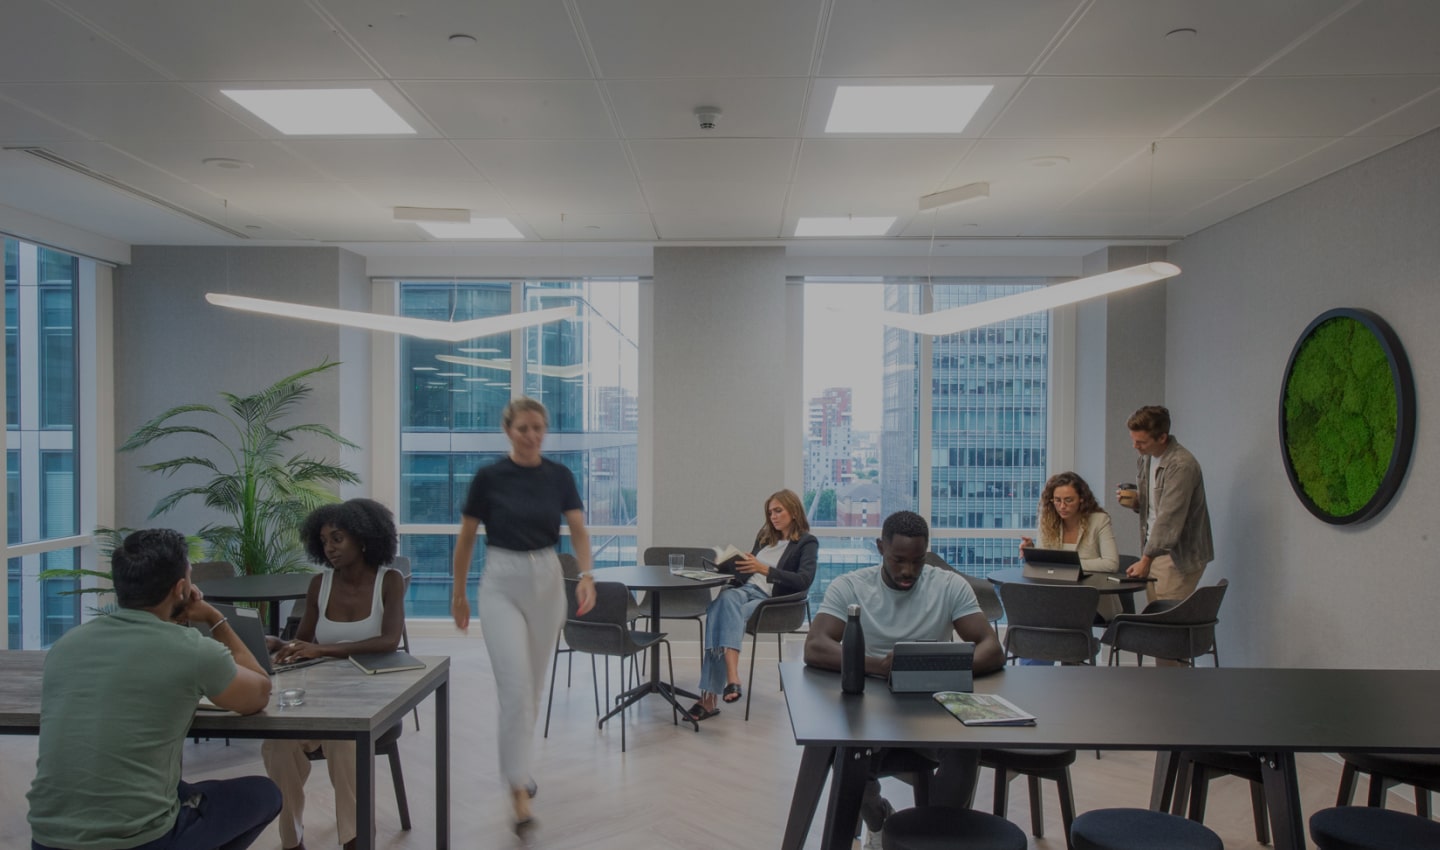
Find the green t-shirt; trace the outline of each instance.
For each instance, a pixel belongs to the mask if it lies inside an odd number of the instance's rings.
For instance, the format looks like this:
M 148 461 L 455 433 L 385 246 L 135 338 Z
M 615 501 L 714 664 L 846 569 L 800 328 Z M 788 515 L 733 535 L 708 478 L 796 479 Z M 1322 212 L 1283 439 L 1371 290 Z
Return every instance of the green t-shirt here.
M 28 794 L 32 837 L 41 844 L 78 850 L 123 850 L 158 838 L 171 829 L 178 813 L 181 749 L 200 696 L 214 696 L 228 687 L 238 670 L 228 648 L 192 629 L 160 620 L 147 611 L 124 609 L 72 629 L 56 642 L 45 658 L 36 777 Z
M 951 638 L 954 621 L 981 610 L 973 590 L 965 580 L 950 570 L 928 566 L 922 571 L 915 585 L 908 591 L 895 590 L 884 583 L 880 566 L 874 566 L 839 575 L 828 586 L 819 610 L 844 622 L 848 617 L 848 606 L 858 603 L 867 656 L 882 657 L 891 652 L 895 643 L 902 641 L 942 641 Z

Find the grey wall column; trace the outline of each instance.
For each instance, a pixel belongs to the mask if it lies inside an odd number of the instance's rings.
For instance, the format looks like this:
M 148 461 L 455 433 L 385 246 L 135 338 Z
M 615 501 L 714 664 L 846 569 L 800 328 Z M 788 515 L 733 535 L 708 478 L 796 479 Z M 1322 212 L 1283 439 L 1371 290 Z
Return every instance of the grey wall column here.
M 1076 425 L 1076 470 L 1091 485 L 1099 502 L 1110 511 L 1120 552 L 1139 554 L 1140 543 L 1138 517 L 1114 501 L 1113 492 L 1118 482 L 1135 480 L 1135 454 L 1124 422 L 1140 406 L 1165 403 L 1166 284 L 1160 282 L 1078 306 L 1077 312 Z M 1164 248 L 1112 247 L 1084 257 L 1083 273 L 1088 276 L 1165 259 Z M 1183 436 L 1182 423 L 1176 423 L 1176 432 Z
M 782 388 L 796 385 L 788 376 L 787 341 L 802 332 L 799 317 L 788 322 L 783 248 L 655 248 L 650 300 L 650 397 L 639 441 L 646 447 L 653 499 L 649 545 L 736 545 L 747 549 L 761 522 L 763 497 L 784 486 L 786 445 L 800 439 L 786 427 L 789 411 L 800 403 Z

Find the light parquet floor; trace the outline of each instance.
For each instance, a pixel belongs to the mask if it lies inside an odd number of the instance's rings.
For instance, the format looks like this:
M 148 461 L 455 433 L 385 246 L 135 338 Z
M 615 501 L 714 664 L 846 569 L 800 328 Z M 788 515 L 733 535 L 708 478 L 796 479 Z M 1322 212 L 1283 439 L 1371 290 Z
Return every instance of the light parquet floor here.
M 618 720 L 596 731 L 588 656 L 575 657 L 573 685 L 565 688 L 563 656 L 549 739 L 536 738 L 539 827 L 529 836 L 529 847 L 631 850 L 638 848 L 761 848 L 779 845 L 801 752 L 793 741 L 773 665 L 757 669 L 751 721 L 743 722 L 743 702 L 702 723 L 700 733 L 672 724 L 668 704 L 651 696 L 626 714 L 628 751 L 621 754 Z M 452 847 L 465 849 L 523 847 L 510 831 L 505 793 L 496 768 L 496 705 L 488 660 L 481 638 L 422 638 L 413 642 L 414 653 L 452 656 Z M 401 748 L 415 829 L 401 833 L 387 768 L 377 767 L 377 847 L 397 850 L 433 848 L 433 717 L 428 702 L 421 708 L 419 733 L 408 717 Z M 1117 805 L 1142 806 L 1148 801 L 1153 755 L 1107 751 L 1100 760 L 1086 751 L 1072 768 L 1078 811 Z M 28 848 L 25 795 L 33 772 L 36 738 L 0 736 L 0 848 Z M 185 745 L 185 774 L 193 780 L 262 772 L 258 742 L 211 740 Z M 1228 777 L 1212 784 L 1207 821 L 1229 848 L 1259 847 L 1254 838 L 1247 785 Z M 309 780 L 306 843 L 313 850 L 335 846 L 332 799 L 325 771 L 319 764 Z M 1340 769 L 1332 756 L 1303 755 L 1298 758 L 1305 812 L 1333 805 Z M 1043 783 L 1047 837 L 1031 840 L 1030 847 L 1051 850 L 1065 847 L 1053 783 Z M 681 684 L 693 689 L 699 666 L 694 642 L 676 644 L 676 671 Z M 1024 782 L 1016 780 L 1010 794 L 1010 818 L 1028 830 L 1028 798 Z M 885 794 L 901 809 L 910 803 L 910 788 L 888 779 Z M 987 812 L 991 804 L 991 772 L 982 771 L 976 805 Z M 267 850 L 280 847 L 273 825 L 255 846 Z M 1413 804 L 1392 796 L 1390 807 L 1413 811 Z M 799 657 L 798 637 L 787 646 L 788 657 Z M 806 848 L 819 846 L 818 823 Z M 1123 695 L 1117 695 L 1117 714 L 1123 714 Z

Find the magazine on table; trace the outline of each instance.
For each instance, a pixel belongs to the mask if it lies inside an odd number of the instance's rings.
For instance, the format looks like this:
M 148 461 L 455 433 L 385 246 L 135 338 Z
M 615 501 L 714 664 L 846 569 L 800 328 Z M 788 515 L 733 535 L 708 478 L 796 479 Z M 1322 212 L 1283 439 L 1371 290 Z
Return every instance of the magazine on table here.
M 954 716 L 967 726 L 1006 725 L 1010 726 L 1023 725 L 1035 725 L 1036 718 L 998 695 L 949 691 L 936 692 L 933 697 Z

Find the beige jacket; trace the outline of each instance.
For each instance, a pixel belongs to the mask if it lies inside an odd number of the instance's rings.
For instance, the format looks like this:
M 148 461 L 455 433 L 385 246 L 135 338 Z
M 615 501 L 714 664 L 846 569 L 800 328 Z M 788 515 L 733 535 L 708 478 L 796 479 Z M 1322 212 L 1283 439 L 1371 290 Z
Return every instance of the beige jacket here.
M 1169 554 L 1178 572 L 1187 573 L 1201 569 L 1214 558 L 1212 537 L 1202 473 L 1197 461 L 1189 451 L 1182 447 L 1172 434 L 1165 452 L 1156 459 L 1144 454 L 1138 459 L 1137 470 L 1139 493 L 1135 508 L 1141 519 L 1142 554 L 1149 557 Z M 1157 464 L 1155 494 L 1150 493 L 1150 465 Z M 1146 524 L 1150 525 L 1150 534 L 1145 538 Z M 1146 523 L 1153 511 L 1153 523 Z

